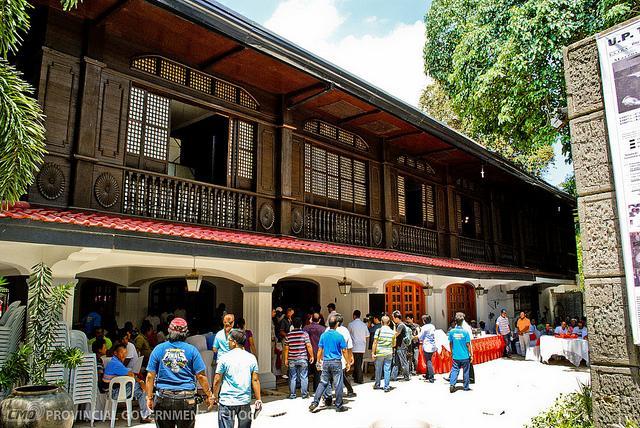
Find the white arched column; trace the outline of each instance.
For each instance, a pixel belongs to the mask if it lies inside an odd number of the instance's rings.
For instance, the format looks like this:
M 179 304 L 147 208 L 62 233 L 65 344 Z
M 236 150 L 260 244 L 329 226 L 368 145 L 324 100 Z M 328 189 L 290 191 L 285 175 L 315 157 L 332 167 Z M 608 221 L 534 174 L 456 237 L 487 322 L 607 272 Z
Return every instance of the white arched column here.
M 62 320 L 67 326 L 70 330 L 72 328 L 74 311 L 74 303 L 75 287 L 79 281 L 75 278 L 69 277 L 53 277 L 52 280 L 52 285 L 56 286 L 57 285 L 71 283 L 75 286 L 71 289 L 71 293 L 66 302 L 62 311 Z
M 352 304 L 352 310 L 350 314 L 344 314 L 345 319 L 350 320 L 354 309 L 360 310 L 362 317 L 366 316 L 369 312 L 369 293 L 375 291 L 375 289 L 365 288 L 351 288 Z
M 246 286 L 242 287 L 243 297 L 243 313 L 247 326 L 254 332 L 254 340 L 256 348 L 261 387 L 267 389 L 274 389 L 276 385 L 276 379 L 274 375 L 271 371 L 271 322 L 272 298 L 273 286 L 270 284 L 263 283 L 253 286 Z

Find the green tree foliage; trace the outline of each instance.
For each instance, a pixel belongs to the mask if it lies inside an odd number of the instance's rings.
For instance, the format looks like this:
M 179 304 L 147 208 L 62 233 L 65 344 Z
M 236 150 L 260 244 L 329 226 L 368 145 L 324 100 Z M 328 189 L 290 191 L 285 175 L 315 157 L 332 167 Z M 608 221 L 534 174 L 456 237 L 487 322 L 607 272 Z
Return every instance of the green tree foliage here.
M 28 186 L 32 183 L 45 155 L 45 132 L 42 112 L 37 102 L 33 97 L 33 89 L 23 79 L 21 75 L 7 60 L 10 55 L 16 53 L 22 42 L 24 33 L 29 30 L 30 20 L 29 11 L 32 7 L 27 0 L 2 0 L 0 7 L 0 210 L 4 207 L 4 203 L 16 202 L 27 190 Z M 78 0 L 61 0 L 65 10 L 76 7 Z
M 458 129 L 534 173 L 540 174 L 553 158 L 550 146 L 556 142 L 562 142 L 565 153 L 569 152 L 568 126 L 561 126 L 566 120 L 566 101 L 562 57 L 562 47 L 639 13 L 640 0 L 434 0 L 426 17 L 425 72 L 435 80 L 448 99 L 449 108 L 462 124 Z M 445 108 L 438 104 L 438 90 L 426 89 L 423 99 L 423 108 L 432 115 Z

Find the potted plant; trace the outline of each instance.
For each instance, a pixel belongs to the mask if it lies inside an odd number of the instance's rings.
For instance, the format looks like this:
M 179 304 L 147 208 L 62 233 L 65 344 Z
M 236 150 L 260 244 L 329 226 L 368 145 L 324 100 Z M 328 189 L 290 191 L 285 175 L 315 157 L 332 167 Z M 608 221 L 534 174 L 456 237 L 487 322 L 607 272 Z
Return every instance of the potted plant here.
M 75 284 L 70 283 L 53 286 L 52 281 L 51 269 L 42 262 L 32 267 L 32 273 L 28 280 L 27 335 L 26 341 L 8 359 L 0 370 L 0 389 L 5 392 L 11 391 L 10 395 L 3 400 L 0 406 L 0 425 L 7 428 L 30 427 L 48 427 L 71 428 L 74 420 L 74 406 L 71 397 L 57 385 L 49 385 L 44 375 L 53 364 L 61 364 L 68 369 L 76 367 L 82 361 L 82 352 L 76 348 L 63 349 L 51 347 L 55 339 L 55 330 L 65 304 Z

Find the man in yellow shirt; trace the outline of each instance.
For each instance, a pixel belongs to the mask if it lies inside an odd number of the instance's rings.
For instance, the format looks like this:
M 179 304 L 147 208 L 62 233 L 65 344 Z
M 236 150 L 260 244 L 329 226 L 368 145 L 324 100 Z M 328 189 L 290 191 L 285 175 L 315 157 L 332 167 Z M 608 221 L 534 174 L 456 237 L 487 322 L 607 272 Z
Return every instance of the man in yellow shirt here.
M 518 332 L 521 354 L 522 356 L 526 356 L 526 352 L 529 346 L 530 342 L 529 330 L 531 325 L 530 320 L 526 317 L 525 312 L 520 312 L 520 315 L 516 323 L 516 325 Z

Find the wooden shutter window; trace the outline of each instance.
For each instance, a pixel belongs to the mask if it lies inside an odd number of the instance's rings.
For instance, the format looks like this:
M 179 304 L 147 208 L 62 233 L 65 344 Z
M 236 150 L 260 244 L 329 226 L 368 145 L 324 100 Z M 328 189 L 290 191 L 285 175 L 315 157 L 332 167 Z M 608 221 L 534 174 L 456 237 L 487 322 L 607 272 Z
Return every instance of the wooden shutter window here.
M 254 185 L 255 173 L 255 161 L 257 128 L 255 124 L 236 119 L 230 120 L 230 153 L 228 157 L 228 173 L 231 183 L 235 187 L 245 189 L 252 189 Z
M 423 222 L 427 227 L 431 227 L 435 226 L 436 221 L 435 216 L 435 205 L 434 186 L 427 184 L 422 184 L 422 190 L 423 212 Z
M 463 217 L 462 212 L 462 200 L 460 195 L 456 195 L 456 217 L 457 223 L 458 233 L 462 232 Z
M 405 177 L 398 175 L 397 178 L 397 182 L 398 204 L 398 215 L 403 218 L 406 216 L 405 183 Z
M 166 169 L 167 154 L 169 139 L 170 113 L 170 99 L 151 93 L 139 88 L 132 87 L 130 93 L 126 150 L 129 155 L 128 164 L 142 169 L 162 170 Z M 144 158 L 152 161 L 145 163 Z
M 481 237 L 482 233 L 482 207 L 479 201 L 474 201 L 474 210 L 475 228 L 475 232 L 477 237 Z
M 309 143 L 305 143 L 304 177 L 306 200 L 336 207 L 343 203 L 343 208 L 351 210 L 356 205 L 366 207 L 368 199 L 367 188 L 367 167 L 364 162 L 356 160 L 330 152 Z

